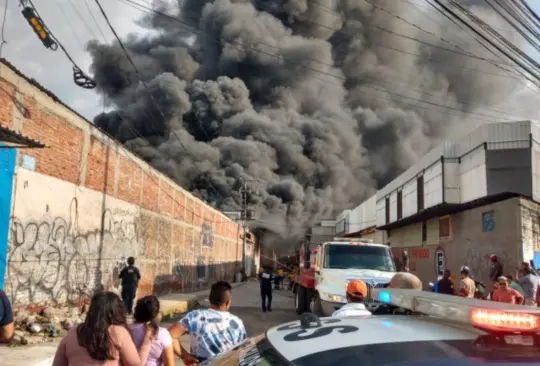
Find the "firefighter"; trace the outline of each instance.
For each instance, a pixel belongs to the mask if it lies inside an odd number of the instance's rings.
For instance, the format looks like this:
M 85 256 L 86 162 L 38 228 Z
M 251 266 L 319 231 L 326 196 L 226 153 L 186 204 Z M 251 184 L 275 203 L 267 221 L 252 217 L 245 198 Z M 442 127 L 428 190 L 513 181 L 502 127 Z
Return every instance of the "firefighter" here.
M 271 312 L 272 293 L 273 273 L 270 268 L 266 267 L 259 275 L 260 288 L 261 292 L 262 308 L 263 312 L 267 311 Z

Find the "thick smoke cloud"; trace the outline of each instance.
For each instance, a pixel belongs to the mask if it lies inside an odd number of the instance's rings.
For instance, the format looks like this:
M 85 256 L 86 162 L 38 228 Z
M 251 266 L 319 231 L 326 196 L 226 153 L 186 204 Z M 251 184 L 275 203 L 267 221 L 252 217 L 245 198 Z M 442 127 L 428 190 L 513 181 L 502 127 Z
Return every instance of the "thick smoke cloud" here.
M 359 203 L 413 163 L 442 139 L 490 119 L 479 115 L 493 115 L 495 120 L 503 118 L 489 109 L 523 87 L 498 68 L 483 61 L 440 49 L 453 47 L 419 31 L 395 17 L 400 16 L 479 53 L 484 52 L 469 37 L 436 12 L 413 7 L 410 2 L 389 0 L 375 2 L 392 13 L 385 12 L 363 0 L 179 0 L 178 4 L 156 1 L 155 7 L 181 20 L 177 22 L 162 16 L 146 16 L 139 22 L 160 34 L 145 38 L 129 38 L 126 43 L 147 87 L 143 86 L 118 45 L 89 44 L 98 89 L 114 107 L 115 111 L 97 116 L 94 123 L 116 137 L 153 165 L 196 194 L 224 209 L 238 209 L 240 178 L 249 179 L 260 194 L 251 198 L 260 218 L 252 226 L 273 231 L 272 240 L 293 245 L 308 225 Z M 199 30 L 194 33 L 185 27 L 189 23 Z M 420 102 L 443 104 L 446 108 Z M 418 38 L 413 41 L 398 34 Z

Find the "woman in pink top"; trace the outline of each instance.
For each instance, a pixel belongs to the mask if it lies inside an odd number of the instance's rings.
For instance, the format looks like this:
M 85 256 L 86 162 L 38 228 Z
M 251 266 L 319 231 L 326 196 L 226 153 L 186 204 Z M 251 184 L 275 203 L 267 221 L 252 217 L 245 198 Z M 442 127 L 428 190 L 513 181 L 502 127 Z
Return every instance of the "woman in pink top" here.
M 139 353 L 127 326 L 125 309 L 120 297 L 111 292 L 99 292 L 93 296 L 88 314 L 84 323 L 73 327 L 63 339 L 58 348 L 52 366 L 120 366 L 143 366 L 150 350 L 152 338 L 150 329 L 145 334 Z
M 147 328 L 151 329 L 152 335 L 152 343 L 148 357 L 144 366 L 174 366 L 175 364 L 173 345 L 173 340 L 168 330 L 157 325 L 157 319 L 160 309 L 159 300 L 154 296 L 147 296 L 140 299 L 137 303 L 135 308 L 134 317 L 135 323 L 129 326 L 134 336 L 135 344 L 139 347 L 144 342 L 145 334 Z

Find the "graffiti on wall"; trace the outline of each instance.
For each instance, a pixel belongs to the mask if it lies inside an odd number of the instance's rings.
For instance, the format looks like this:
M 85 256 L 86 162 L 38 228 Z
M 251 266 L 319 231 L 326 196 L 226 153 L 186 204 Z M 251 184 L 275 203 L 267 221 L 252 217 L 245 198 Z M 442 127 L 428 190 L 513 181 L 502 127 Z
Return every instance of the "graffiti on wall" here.
M 490 255 L 495 254 L 504 266 L 505 271 L 512 271 L 516 268 L 516 263 L 510 263 L 510 257 L 507 252 L 503 250 L 493 249 L 489 251 L 479 248 L 469 248 L 465 256 L 465 261 L 464 265 L 468 266 L 472 272 L 472 276 L 476 278 L 485 279 L 489 279 L 489 272 L 491 268 Z
M 212 248 L 214 243 L 214 234 L 213 229 L 211 223 L 207 222 L 204 222 L 201 227 L 201 247 L 206 248 Z
M 119 286 L 118 274 L 125 264 L 125 258 L 136 255 L 143 243 L 140 242 L 141 228 L 133 214 L 113 215 L 112 211 L 107 209 L 102 212 L 101 224 L 90 230 L 81 230 L 79 226 L 79 206 L 77 198 L 73 198 L 65 216 L 50 216 L 46 214 L 38 220 L 29 220 L 19 217 L 14 217 L 11 222 L 11 236 L 9 244 L 8 282 L 11 287 L 11 294 L 13 303 L 26 302 L 32 303 L 60 299 L 76 300 L 77 294 L 76 288 L 82 284 L 89 286 L 110 288 Z

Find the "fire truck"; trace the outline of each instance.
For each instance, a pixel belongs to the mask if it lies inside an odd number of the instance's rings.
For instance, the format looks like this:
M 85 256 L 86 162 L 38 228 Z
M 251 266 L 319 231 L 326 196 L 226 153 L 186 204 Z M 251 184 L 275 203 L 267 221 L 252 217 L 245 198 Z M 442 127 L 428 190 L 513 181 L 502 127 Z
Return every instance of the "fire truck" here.
M 354 279 L 359 279 L 365 282 L 368 288 L 368 297 L 365 302 L 366 308 L 374 311 L 381 303 L 371 297 L 371 289 L 388 287 L 390 280 L 396 272 L 396 268 L 390 248 L 386 245 L 373 243 L 371 240 L 354 238 L 335 238 L 331 241 L 323 243 L 314 248 L 310 248 L 308 244 L 304 244 L 299 253 L 299 270 L 295 278 L 293 289 L 295 296 L 295 307 L 297 313 L 311 312 L 321 316 L 329 316 L 347 302 L 345 293 L 348 282 Z

